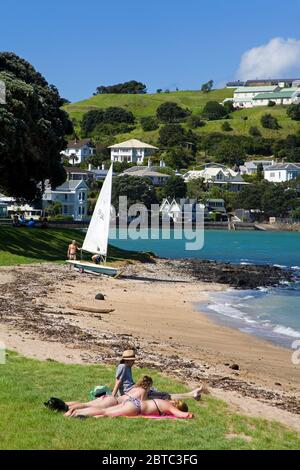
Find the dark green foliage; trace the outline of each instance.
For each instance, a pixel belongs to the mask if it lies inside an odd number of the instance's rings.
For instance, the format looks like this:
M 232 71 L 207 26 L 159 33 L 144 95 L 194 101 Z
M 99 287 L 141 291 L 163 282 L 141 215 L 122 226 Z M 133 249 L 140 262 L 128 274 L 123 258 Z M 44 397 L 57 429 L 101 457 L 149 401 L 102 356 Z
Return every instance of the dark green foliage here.
M 293 104 L 289 106 L 288 105 L 287 111 L 287 115 L 292 119 L 298 121 L 300 120 L 300 104 Z
M 66 175 L 62 165 L 60 152 L 66 148 L 65 134 L 73 133 L 73 127 L 66 112 L 61 109 L 63 102 L 56 88 L 52 85 L 48 85 L 44 77 L 33 68 L 29 63 L 12 53 L 0 53 L 0 79 L 6 83 L 6 97 L 7 105 L 0 105 L 0 191 L 12 196 L 23 198 L 30 200 L 40 197 L 43 182 L 48 178 L 53 188 L 65 180 Z
M 139 203 L 143 203 L 148 209 L 152 203 L 158 203 L 157 199 L 155 189 L 153 185 L 149 179 L 145 178 L 136 177 L 129 175 L 124 175 L 119 177 L 114 178 L 112 190 L 112 203 L 114 207 L 118 210 L 119 206 L 119 196 L 127 196 L 128 203 L 128 207 L 134 204 Z
M 278 158 L 288 161 L 297 163 L 300 162 L 300 135 L 288 135 L 286 139 L 281 139 L 276 141 L 273 145 L 273 149 L 274 155 Z
M 235 109 L 233 105 L 233 102 L 230 100 L 227 101 L 223 104 L 225 105 L 223 105 L 227 113 L 228 114 L 229 114 L 235 111 Z
M 95 95 L 96 94 L 143 94 L 147 93 L 146 85 L 140 82 L 134 80 L 110 86 L 101 86 L 97 87 Z
M 228 140 L 224 140 L 219 143 L 216 149 L 215 154 L 216 160 L 219 162 L 228 164 L 230 166 L 239 165 L 243 163 L 246 157 L 245 150 L 236 142 Z
M 271 100 L 269 100 L 268 105 L 268 107 L 272 107 L 276 106 L 276 102 L 275 102 Z
M 156 113 L 159 120 L 164 123 L 172 123 L 177 122 L 184 119 L 184 118 L 190 114 L 190 112 L 188 109 L 184 109 L 180 107 L 177 103 L 171 102 L 165 102 L 158 107 Z
M 260 162 L 257 166 L 257 180 L 260 181 L 264 179 L 264 170 L 262 162 L 261 164 Z
M 182 177 L 178 176 L 171 176 L 167 181 L 163 187 L 161 192 L 163 197 L 176 198 L 182 198 L 186 197 L 187 191 L 187 186 Z
M 266 114 L 262 116 L 261 121 L 262 126 L 265 128 L 276 130 L 278 130 L 280 127 L 277 118 L 273 116 L 270 114 Z
M 237 202 L 238 206 L 247 209 L 257 209 L 261 210 L 266 218 L 273 216 L 278 217 L 284 217 L 292 210 L 297 207 L 297 192 L 292 189 L 287 189 L 281 184 L 274 184 L 263 180 L 259 182 L 245 187 L 238 196 L 238 200 Z
M 92 133 L 98 126 L 102 126 L 123 124 L 127 124 L 131 125 L 134 124 L 134 117 L 132 113 L 122 108 L 116 107 L 110 107 L 106 109 L 92 110 L 86 113 L 83 117 L 81 124 L 81 128 L 85 136 Z M 127 128 L 127 126 L 124 127 Z
M 249 130 L 249 134 L 254 137 L 260 137 L 262 135 L 260 131 L 257 126 L 251 126 Z
M 166 163 L 169 167 L 174 169 L 187 168 L 194 163 L 195 163 L 195 158 L 192 152 L 189 150 L 182 148 L 172 148 L 165 153 L 164 159 Z
M 159 125 L 156 118 L 153 116 L 145 116 L 147 117 L 142 117 L 140 121 L 141 122 L 141 126 L 143 130 L 143 131 L 147 132 L 148 131 L 153 131 L 159 128 Z
M 187 141 L 187 137 L 186 133 L 184 129 L 181 125 L 177 124 L 168 124 L 164 126 L 159 130 L 159 144 L 164 147 L 173 147 L 178 145 L 182 145 Z
M 162 93 L 163 90 L 160 88 L 156 90 L 157 95 L 158 94 Z
M 188 127 L 192 129 L 199 128 L 205 126 L 206 122 L 202 120 L 200 115 L 191 114 L 191 115 L 187 117 L 186 122 Z
M 212 90 L 214 82 L 215 81 L 212 80 L 208 81 L 209 82 L 203 84 L 201 88 L 201 91 L 204 92 L 208 92 Z
M 226 132 L 229 132 L 233 130 L 229 123 L 226 120 L 222 125 L 222 130 Z
M 218 120 L 224 118 L 227 114 L 227 113 L 226 109 L 222 105 L 215 101 L 208 101 L 204 107 L 203 112 L 203 116 L 210 120 Z

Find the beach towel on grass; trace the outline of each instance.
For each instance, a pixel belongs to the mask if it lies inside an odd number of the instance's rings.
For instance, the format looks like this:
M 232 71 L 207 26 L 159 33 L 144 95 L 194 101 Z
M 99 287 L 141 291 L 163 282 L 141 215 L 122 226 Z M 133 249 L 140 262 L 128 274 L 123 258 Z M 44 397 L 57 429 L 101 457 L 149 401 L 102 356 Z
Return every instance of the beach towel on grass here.
M 161 415 L 163 416 L 155 415 L 138 415 L 134 416 L 128 416 L 125 418 L 131 418 L 129 419 L 136 418 L 153 419 L 159 419 L 157 420 L 166 419 L 172 419 L 181 420 L 192 419 L 192 417 L 188 418 L 179 418 L 172 415 Z

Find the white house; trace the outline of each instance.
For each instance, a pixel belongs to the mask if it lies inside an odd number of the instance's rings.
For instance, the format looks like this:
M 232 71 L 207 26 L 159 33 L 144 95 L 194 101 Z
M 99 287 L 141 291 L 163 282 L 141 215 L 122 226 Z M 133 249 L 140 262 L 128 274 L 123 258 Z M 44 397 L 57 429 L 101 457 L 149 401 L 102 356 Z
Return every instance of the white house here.
M 265 94 L 269 93 L 273 93 L 280 90 L 280 86 L 266 86 L 248 87 L 245 86 L 237 88 L 234 92 L 234 97 L 230 100 L 233 102 L 233 106 L 237 108 L 253 108 L 253 98 L 259 94 L 263 93 Z
M 69 159 L 69 163 L 73 165 L 82 163 L 86 159 L 91 156 L 95 155 L 95 147 L 89 139 L 84 139 L 80 140 L 74 139 L 76 140 L 68 142 L 67 149 L 60 153 L 65 156 Z
M 166 182 L 170 176 L 170 175 L 166 174 L 156 171 L 155 167 L 152 167 L 151 164 L 150 159 L 149 162 L 148 166 L 137 166 L 129 168 L 120 174 L 119 177 L 126 175 L 134 176 L 135 177 L 146 178 L 150 179 L 155 186 L 161 186 L 166 183 Z
M 65 182 L 60 186 L 53 190 L 49 187 L 45 189 L 43 196 L 43 208 L 47 208 L 51 203 L 60 202 L 62 206 L 62 216 L 71 216 L 76 221 L 78 221 L 86 218 L 87 214 L 87 206 L 88 187 L 84 180 L 70 180 Z
M 271 100 L 273 102 L 277 105 L 283 105 L 300 104 L 300 88 L 286 88 L 277 92 L 267 93 L 260 93 L 253 97 L 253 106 L 267 106 Z
M 131 139 L 124 142 L 110 146 L 111 152 L 111 162 L 123 162 L 130 163 L 143 164 L 145 157 L 149 157 L 153 155 L 158 148 L 149 144 L 140 141 L 136 139 Z
M 258 165 L 262 165 L 263 166 L 263 170 L 265 170 L 269 167 L 275 164 L 275 160 L 253 160 L 251 161 L 247 161 L 243 164 L 245 165 L 240 166 L 240 174 L 243 175 L 256 175 L 257 171 Z
M 188 182 L 194 179 L 203 179 L 205 183 L 209 186 L 217 185 L 221 186 L 224 185 L 228 185 L 230 191 L 241 191 L 242 187 L 250 183 L 245 182 L 239 173 L 229 168 L 224 167 L 223 165 L 219 165 L 211 166 L 210 165 L 199 171 L 189 171 L 183 175 L 185 182 Z
M 183 198 L 179 200 L 165 198 L 162 202 L 159 210 L 162 215 L 162 219 L 171 219 L 175 222 L 181 222 L 184 220 L 192 221 L 196 220 L 196 211 L 204 210 L 204 205 L 200 204 L 194 199 L 189 199 Z
M 267 168 L 264 172 L 264 178 L 268 181 L 275 183 L 280 183 L 289 181 L 297 178 L 300 174 L 300 164 L 298 165 L 294 163 L 279 163 L 274 165 Z

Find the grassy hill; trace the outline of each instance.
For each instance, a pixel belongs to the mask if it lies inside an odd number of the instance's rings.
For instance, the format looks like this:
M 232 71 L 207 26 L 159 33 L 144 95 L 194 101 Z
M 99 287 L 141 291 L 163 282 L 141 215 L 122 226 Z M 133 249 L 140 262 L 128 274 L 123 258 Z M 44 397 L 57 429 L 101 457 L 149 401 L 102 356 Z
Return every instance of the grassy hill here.
M 75 103 L 67 105 L 65 108 L 72 118 L 75 118 L 77 123 L 76 127 L 79 131 L 79 124 L 84 114 L 90 110 L 115 106 L 122 107 L 134 114 L 137 122 L 136 128 L 130 133 L 118 135 L 116 140 L 120 140 L 130 138 L 138 138 L 150 143 L 157 143 L 158 131 L 145 132 L 140 128 L 139 119 L 144 116 L 155 115 L 157 107 L 167 101 L 173 101 L 183 107 L 187 107 L 195 114 L 199 114 L 208 101 L 215 101 L 222 102 L 225 98 L 229 98 L 233 96 L 233 90 L 225 88 L 211 91 L 210 93 L 204 93 L 200 91 L 182 91 L 158 94 L 130 95 L 111 94 L 97 95 L 85 100 Z M 272 108 L 266 107 L 261 107 L 236 111 L 231 114 L 230 124 L 233 129 L 228 135 L 248 135 L 251 126 L 257 126 L 261 130 L 263 137 L 280 138 L 299 131 L 300 127 L 299 123 L 288 118 L 285 106 L 277 106 Z M 270 113 L 278 119 L 281 129 L 277 130 L 265 129 L 261 127 L 260 119 L 264 113 Z M 221 127 L 224 121 L 220 120 L 218 121 L 210 121 L 203 127 L 193 131 L 199 135 L 214 132 L 224 132 Z

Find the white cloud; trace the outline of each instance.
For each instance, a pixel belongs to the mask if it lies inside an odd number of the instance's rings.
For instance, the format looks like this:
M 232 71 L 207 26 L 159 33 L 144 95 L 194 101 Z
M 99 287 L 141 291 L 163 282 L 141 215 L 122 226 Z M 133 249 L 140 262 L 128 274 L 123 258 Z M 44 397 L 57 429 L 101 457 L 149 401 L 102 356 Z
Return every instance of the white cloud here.
M 265 78 L 281 78 L 279 77 L 287 78 L 287 74 L 300 75 L 300 40 L 293 39 L 273 38 L 266 44 L 251 49 L 247 51 L 242 55 L 240 65 L 236 75 L 241 80 Z

